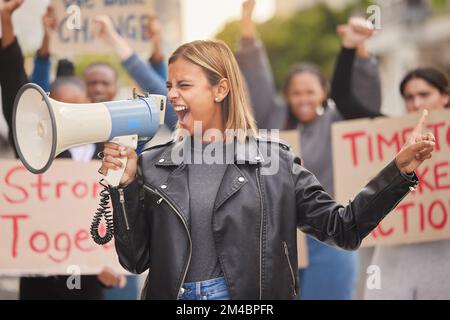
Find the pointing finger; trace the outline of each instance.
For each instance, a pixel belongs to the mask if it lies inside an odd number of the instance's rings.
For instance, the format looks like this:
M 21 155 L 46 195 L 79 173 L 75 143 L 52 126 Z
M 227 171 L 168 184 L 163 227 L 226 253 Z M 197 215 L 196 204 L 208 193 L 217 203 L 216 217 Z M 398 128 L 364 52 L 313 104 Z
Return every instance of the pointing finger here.
M 422 115 L 419 121 L 413 131 L 411 137 L 410 142 L 413 143 L 415 142 L 417 136 L 420 136 L 422 133 L 425 120 L 428 114 L 428 110 L 424 109 L 422 113 Z

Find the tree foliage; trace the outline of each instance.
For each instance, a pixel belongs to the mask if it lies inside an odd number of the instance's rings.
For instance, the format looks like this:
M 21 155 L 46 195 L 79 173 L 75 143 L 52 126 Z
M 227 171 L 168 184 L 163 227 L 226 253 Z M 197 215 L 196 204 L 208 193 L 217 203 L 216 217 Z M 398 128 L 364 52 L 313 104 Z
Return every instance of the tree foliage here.
M 340 41 L 336 34 L 336 28 L 338 24 L 345 23 L 350 15 L 355 12 L 365 14 L 365 9 L 372 1 L 360 0 L 339 9 L 333 9 L 322 3 L 318 3 L 314 6 L 294 13 L 287 18 L 275 17 L 261 24 L 257 24 L 258 33 L 267 50 L 271 64 L 277 88 L 280 89 L 291 65 L 300 62 L 310 62 L 319 65 L 327 77 L 331 76 L 334 66 L 336 57 L 340 49 Z M 233 21 L 224 26 L 222 30 L 215 37 L 224 41 L 235 51 L 237 45 L 240 27 L 240 21 Z

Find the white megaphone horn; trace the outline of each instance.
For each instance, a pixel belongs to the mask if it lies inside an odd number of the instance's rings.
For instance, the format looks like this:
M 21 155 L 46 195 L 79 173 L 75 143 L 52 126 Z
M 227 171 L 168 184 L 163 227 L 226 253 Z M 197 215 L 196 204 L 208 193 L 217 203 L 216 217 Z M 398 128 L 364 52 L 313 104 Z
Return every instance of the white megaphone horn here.
M 23 86 L 19 91 L 15 100 L 13 114 L 13 133 L 16 149 L 21 161 L 30 172 L 37 174 L 45 172 L 58 154 L 72 147 L 85 144 L 110 141 L 136 149 L 138 136 L 147 137 L 153 137 L 164 120 L 166 104 L 166 97 L 161 95 L 149 95 L 133 97 L 134 99 L 99 103 L 71 104 L 60 102 L 48 97 L 40 86 L 30 83 Z M 123 165 L 119 170 L 109 170 L 105 180 L 112 186 L 118 186 L 125 169 L 127 158 L 121 158 Z

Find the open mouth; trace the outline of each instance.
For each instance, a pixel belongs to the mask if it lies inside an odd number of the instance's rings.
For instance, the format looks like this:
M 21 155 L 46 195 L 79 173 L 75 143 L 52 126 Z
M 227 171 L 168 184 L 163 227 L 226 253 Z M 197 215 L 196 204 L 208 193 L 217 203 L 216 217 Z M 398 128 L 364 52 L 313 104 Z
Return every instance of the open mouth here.
M 188 107 L 183 105 L 177 105 L 173 107 L 177 115 L 180 124 L 185 125 L 187 122 L 188 118 L 190 114 L 190 111 Z
M 302 115 L 311 115 L 309 114 L 313 113 L 314 109 L 311 105 L 307 104 L 302 104 L 297 107 L 297 112 Z
M 312 108 L 309 104 L 303 104 L 299 106 L 298 109 L 299 111 L 304 112 L 310 112 Z

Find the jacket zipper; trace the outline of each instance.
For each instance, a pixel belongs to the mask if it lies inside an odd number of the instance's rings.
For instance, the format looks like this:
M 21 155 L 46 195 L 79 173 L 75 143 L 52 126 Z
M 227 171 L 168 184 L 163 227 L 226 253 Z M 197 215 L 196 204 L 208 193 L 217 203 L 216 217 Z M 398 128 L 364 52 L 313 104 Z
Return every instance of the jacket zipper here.
M 261 218 L 260 229 L 260 271 L 259 292 L 259 300 L 262 300 L 262 249 L 262 241 L 263 233 L 264 215 L 263 202 L 261 188 L 259 174 L 259 167 L 257 167 L 256 170 L 256 176 L 258 188 L 258 190 L 260 198 Z
M 165 201 L 172 209 L 178 216 L 181 220 L 182 221 L 188 235 L 189 241 L 189 253 L 188 262 L 185 268 L 182 280 L 179 286 L 177 294 L 177 301 L 179 298 L 179 292 L 181 291 L 182 285 L 183 285 L 187 274 L 188 268 L 190 264 L 192 252 L 192 239 L 187 225 L 181 214 L 171 202 L 162 194 L 156 189 L 153 189 L 146 185 L 144 185 L 144 187 L 160 197 L 160 198 L 157 202 L 158 206 L 162 201 Z
M 118 190 L 119 194 L 119 200 L 121 204 L 123 214 L 125 222 L 127 232 L 128 231 L 130 230 L 130 228 L 126 211 L 125 205 L 125 201 L 124 197 L 123 188 L 119 188 Z
M 283 241 L 284 251 L 289 267 L 291 274 L 292 279 L 292 283 L 293 295 L 296 296 L 297 294 L 296 289 L 294 272 L 289 258 L 289 252 L 287 244 L 285 241 Z

